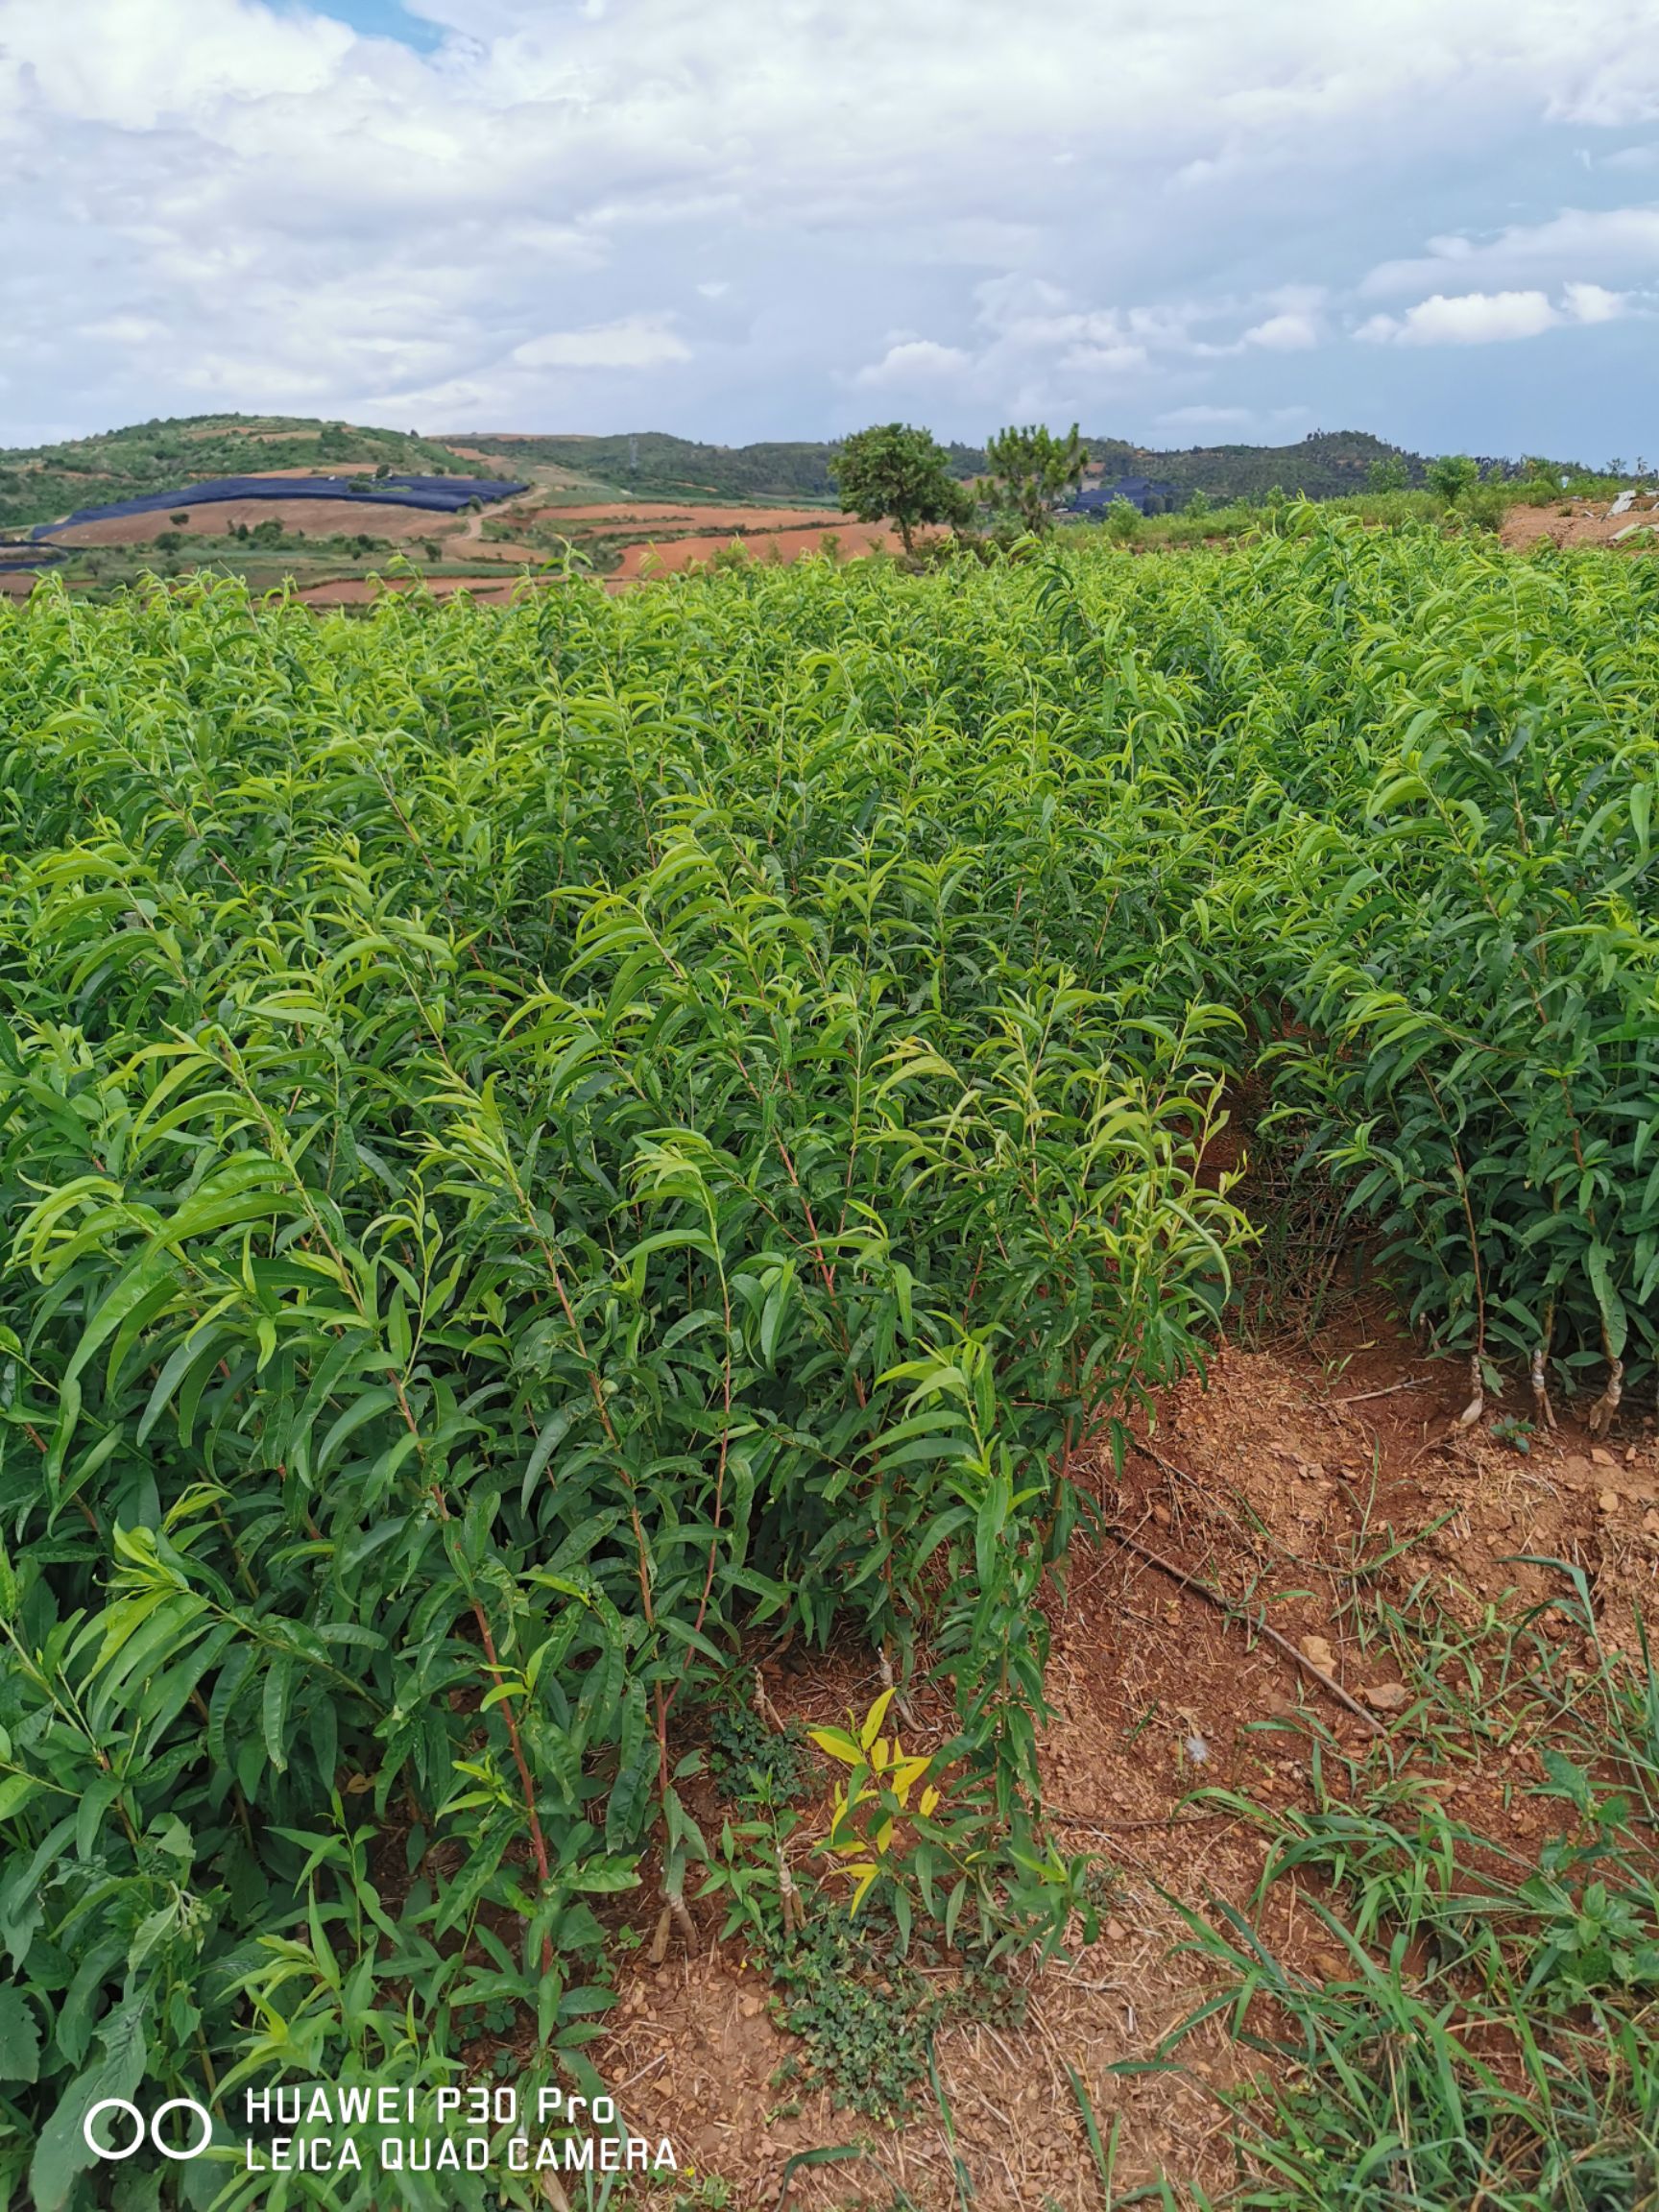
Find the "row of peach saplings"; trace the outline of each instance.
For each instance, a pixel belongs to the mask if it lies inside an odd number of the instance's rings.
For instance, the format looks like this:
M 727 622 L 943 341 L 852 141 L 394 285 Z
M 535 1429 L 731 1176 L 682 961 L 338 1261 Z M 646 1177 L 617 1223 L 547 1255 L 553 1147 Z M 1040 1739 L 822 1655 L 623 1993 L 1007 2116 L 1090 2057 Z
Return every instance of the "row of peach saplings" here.
M 577 588 L 494 616 L 407 602 L 348 626 L 196 588 L 92 611 L 49 596 L 1 620 L 4 1203 L 12 1256 L 0 1286 L 10 1561 L 0 1577 L 0 1885 L 11 2168 L 48 2208 L 97 2200 L 84 2114 L 101 2096 L 203 2092 L 228 2123 L 242 2085 L 284 2073 L 437 2082 L 481 2036 L 534 2030 L 541 2064 L 579 2080 L 610 2002 L 606 1926 L 632 1912 L 657 1945 L 692 1936 L 717 1848 L 695 1780 L 713 1705 L 750 1695 L 745 1665 L 776 1639 L 862 1638 L 875 1671 L 943 1722 L 905 1756 L 881 1719 L 837 1744 L 846 1771 L 825 1856 L 792 1844 L 758 1893 L 781 1933 L 822 1867 L 845 1866 L 866 1915 L 978 1952 L 1059 1939 L 1084 1877 L 1046 1838 L 1035 1785 L 1046 1635 L 1035 1597 L 1077 1524 L 1067 1455 L 1199 1356 L 1249 1231 L 1203 1162 L 1229 1081 L 1376 1225 L 1404 1299 L 1491 1393 L 1512 1355 L 1535 1368 L 1540 1407 L 1584 1370 L 1612 1419 L 1624 1375 L 1651 1365 L 1647 840 L 1652 679 L 1639 579 L 1512 569 L 1475 547 L 1331 527 L 1182 565 L 1072 556 L 920 579 L 811 565 L 612 602 Z

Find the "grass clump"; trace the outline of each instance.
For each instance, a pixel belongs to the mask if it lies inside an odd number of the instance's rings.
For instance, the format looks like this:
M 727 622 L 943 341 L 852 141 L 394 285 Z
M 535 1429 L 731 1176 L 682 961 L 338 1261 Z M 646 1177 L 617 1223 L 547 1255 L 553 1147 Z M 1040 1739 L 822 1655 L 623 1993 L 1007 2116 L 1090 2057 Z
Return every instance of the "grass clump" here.
M 1659 2194 L 1659 1854 L 1655 1850 L 1659 1687 L 1645 1647 L 1640 1667 L 1604 1659 L 1588 1681 L 1566 1676 L 1559 1655 L 1527 1617 L 1484 1637 L 1497 1732 L 1539 1743 L 1541 1776 L 1528 1792 L 1560 1812 L 1560 1829 L 1527 1856 L 1448 1813 L 1432 1774 L 1408 1767 L 1362 1774 L 1326 1751 L 1316 1810 L 1277 1815 L 1221 1791 L 1206 1793 L 1258 1821 L 1271 1843 L 1252 1909 L 1188 1914 L 1191 1949 L 1220 1972 L 1226 1987 L 1168 2040 L 1168 2052 L 1202 2020 L 1221 2013 L 1239 2045 L 1273 2061 L 1271 2074 L 1230 2095 L 1243 2176 L 1238 2201 L 1259 2212 L 1421 2212 L 1479 2203 L 1500 2212 L 1631 2212 Z M 1429 1758 L 1468 1752 L 1464 1712 L 1433 1695 L 1450 1641 L 1478 1673 L 1474 1637 L 1448 1638 L 1445 1622 L 1413 1610 L 1387 1623 L 1399 1657 L 1416 1657 Z M 1341 1965 L 1312 1973 L 1288 1963 L 1259 1934 L 1260 1913 L 1279 1886 L 1295 1884 L 1298 1908 L 1321 1924 Z M 1597 1640 L 1586 1586 L 1572 1571 L 1566 1610 Z

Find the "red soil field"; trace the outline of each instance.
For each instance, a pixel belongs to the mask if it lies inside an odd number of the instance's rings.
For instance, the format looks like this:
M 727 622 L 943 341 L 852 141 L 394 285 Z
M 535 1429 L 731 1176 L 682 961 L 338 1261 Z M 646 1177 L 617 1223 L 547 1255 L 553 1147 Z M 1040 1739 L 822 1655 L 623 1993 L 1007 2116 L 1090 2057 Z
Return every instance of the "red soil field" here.
M 628 580 L 684 568 L 707 561 L 727 546 L 745 543 L 753 560 L 764 563 L 775 557 L 783 564 L 823 551 L 823 538 L 832 534 L 840 540 L 839 552 L 845 558 L 897 545 L 896 536 L 884 526 L 828 517 L 811 527 L 780 529 L 747 538 L 726 534 L 705 534 L 659 542 L 646 541 L 632 543 L 624 551 L 615 576 Z
M 1557 546 L 1599 546 L 1625 553 L 1653 550 L 1657 542 L 1654 526 L 1659 525 L 1659 501 L 1646 493 L 1621 516 L 1610 515 L 1611 501 L 1572 500 L 1540 508 L 1517 504 L 1505 517 L 1501 534 L 1503 542 L 1512 548 L 1526 550 L 1547 540 Z
M 619 526 L 645 525 L 668 520 L 705 529 L 742 528 L 752 531 L 811 525 L 819 529 L 854 529 L 860 527 L 854 517 L 821 508 L 796 507 L 693 506 L 684 502 L 618 501 L 572 506 L 515 504 L 511 510 L 556 525 L 562 520 L 609 522 Z
M 556 551 L 512 541 L 480 539 L 466 545 L 465 549 L 450 548 L 454 558 L 468 560 L 482 559 L 517 566 L 526 565 L 534 567 L 557 557 Z
M 302 533 L 310 539 L 343 534 L 407 540 L 434 536 L 442 526 L 452 526 L 454 517 L 419 509 L 366 504 L 362 499 L 346 498 L 291 500 L 249 498 L 204 503 L 193 509 L 183 504 L 172 512 L 188 513 L 187 525 L 174 525 L 169 510 L 89 521 L 54 534 L 51 542 L 59 546 L 140 544 L 152 542 L 164 532 L 183 527 L 197 536 L 223 537 L 239 521 L 252 527 L 266 519 L 278 519 L 286 531 Z

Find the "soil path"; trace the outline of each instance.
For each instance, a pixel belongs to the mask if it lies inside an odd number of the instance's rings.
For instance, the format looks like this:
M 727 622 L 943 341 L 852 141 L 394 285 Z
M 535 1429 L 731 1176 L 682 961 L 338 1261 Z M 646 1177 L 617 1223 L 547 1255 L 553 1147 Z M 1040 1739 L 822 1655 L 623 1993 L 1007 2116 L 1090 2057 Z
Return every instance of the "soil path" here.
M 1205 1975 L 1176 1949 L 1186 1932 L 1173 1900 L 1202 1911 L 1219 1896 L 1245 1910 L 1265 1853 L 1256 1830 L 1190 1802 L 1198 1786 L 1236 1786 L 1275 1806 L 1310 1802 L 1309 1713 L 1358 1759 L 1378 1738 L 1284 1656 L 1115 1541 L 1075 1549 L 1066 1588 L 1052 1599 L 1051 1721 L 1041 1747 L 1048 1810 L 1063 1848 L 1102 1852 L 1119 1882 L 1101 1938 L 1029 1981 L 1022 2026 L 949 2028 L 938 2039 L 938 2066 L 981 2212 L 1098 2212 L 1099 2191 L 1065 2067 L 1077 2068 L 1104 2128 L 1119 2119 L 1118 2187 L 1166 2175 L 1220 2193 L 1237 2180 L 1215 2089 L 1240 2077 L 1240 2057 L 1214 2025 L 1184 2046 L 1182 2071 L 1115 2077 L 1113 2065 L 1144 2059 L 1207 1993 Z M 1307 1346 L 1220 1352 L 1208 1377 L 1171 1390 L 1118 1478 L 1099 1458 L 1074 1468 L 1115 1527 L 1215 1587 L 1262 1607 L 1290 1640 L 1322 1637 L 1350 1694 L 1375 1695 L 1395 1760 L 1420 1756 L 1406 1722 L 1388 1719 L 1395 1668 L 1359 1650 L 1342 1625 L 1353 1560 L 1417 1538 L 1382 1580 L 1397 1596 L 1426 1575 L 1442 1603 L 1472 1622 L 1487 1600 L 1541 1600 L 1557 1585 L 1517 1552 L 1579 1559 L 1593 1576 L 1605 1640 L 1633 1648 L 1631 1599 L 1651 1587 L 1659 1548 L 1659 1457 L 1650 1422 L 1596 1453 L 1571 1426 L 1524 1455 L 1479 1431 L 1444 1443 L 1464 1394 L 1455 1366 L 1421 1360 L 1375 1315 L 1358 1311 Z M 771 2020 L 767 1990 L 702 1908 L 703 1954 L 623 1973 L 619 2023 L 594 2055 L 639 2133 L 669 2132 L 681 2156 L 733 2186 L 735 2204 L 774 2204 L 788 2156 L 811 2146 L 866 2141 L 865 2159 L 795 2176 L 790 2204 L 888 2206 L 902 2188 L 929 2212 L 955 2204 L 949 2141 L 930 2109 L 898 2130 L 834 2109 L 821 2091 L 793 2110 L 777 2084 L 796 2043 Z M 1514 1786 L 1540 1778 L 1534 1754 L 1462 1764 L 1444 1784 L 1462 1815 L 1523 1850 L 1541 1841 L 1549 1816 Z M 869 1707 L 880 1685 L 867 1662 L 832 1655 L 765 1676 L 778 1709 L 821 1726 Z M 1276 1892 L 1263 1930 L 1290 1961 L 1314 1974 L 1342 1970 L 1311 1915 L 1287 1919 Z M 923 1699 L 917 1748 L 945 1728 L 945 1712 Z

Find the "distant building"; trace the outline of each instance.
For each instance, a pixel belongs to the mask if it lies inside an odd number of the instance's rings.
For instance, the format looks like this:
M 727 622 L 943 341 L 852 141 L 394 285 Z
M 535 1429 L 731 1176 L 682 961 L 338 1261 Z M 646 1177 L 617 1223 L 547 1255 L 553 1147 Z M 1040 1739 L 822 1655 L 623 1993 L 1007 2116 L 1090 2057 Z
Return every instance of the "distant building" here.
M 1143 514 L 1168 513 L 1181 503 L 1183 496 L 1179 487 L 1140 476 L 1125 476 L 1111 484 L 1102 483 L 1078 492 L 1068 503 L 1065 512 L 1098 518 L 1118 499 L 1122 499 Z

